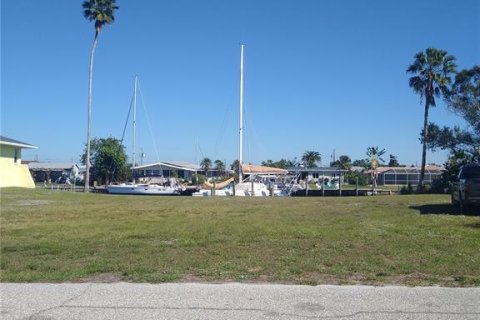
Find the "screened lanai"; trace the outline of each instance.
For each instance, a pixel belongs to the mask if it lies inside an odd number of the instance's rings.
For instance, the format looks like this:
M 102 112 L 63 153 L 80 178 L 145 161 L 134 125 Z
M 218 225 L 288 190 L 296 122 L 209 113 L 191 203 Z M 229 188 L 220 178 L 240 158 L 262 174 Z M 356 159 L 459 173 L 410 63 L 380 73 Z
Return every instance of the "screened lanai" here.
M 395 167 L 378 173 L 377 183 L 380 185 L 406 185 L 411 184 L 413 185 L 418 184 L 421 168 L 413 167 Z M 435 180 L 440 179 L 444 168 L 439 167 L 427 166 L 425 169 L 425 177 L 424 182 L 427 184 L 431 184 Z

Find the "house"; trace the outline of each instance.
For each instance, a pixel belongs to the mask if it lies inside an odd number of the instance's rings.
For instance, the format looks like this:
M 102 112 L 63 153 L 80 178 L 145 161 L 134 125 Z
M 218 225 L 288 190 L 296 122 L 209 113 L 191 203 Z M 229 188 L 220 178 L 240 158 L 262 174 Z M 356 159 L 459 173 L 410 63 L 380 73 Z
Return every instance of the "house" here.
M 34 188 L 35 186 L 34 182 L 29 170 L 28 166 L 21 163 L 22 149 L 37 149 L 36 146 L 9 138 L 4 136 L 0 136 L 0 187 L 15 187 Z
M 70 182 L 76 181 L 79 182 L 83 180 L 82 167 L 75 163 L 65 163 L 43 162 L 30 162 L 28 166 L 33 177 L 35 182 L 53 182 L 64 183 L 68 178 Z
M 315 167 L 311 168 L 303 167 L 292 167 L 288 168 L 288 172 L 293 175 L 297 175 L 301 180 L 305 180 L 311 182 L 317 182 L 322 179 L 324 182 L 329 181 L 337 181 L 342 184 L 344 183 L 344 175 L 346 170 L 341 169 L 334 167 Z
M 200 170 L 199 166 L 183 162 L 160 162 L 156 163 L 144 165 L 133 167 L 133 172 L 136 179 L 143 179 L 148 178 L 163 177 L 167 178 L 174 177 L 189 180 Z

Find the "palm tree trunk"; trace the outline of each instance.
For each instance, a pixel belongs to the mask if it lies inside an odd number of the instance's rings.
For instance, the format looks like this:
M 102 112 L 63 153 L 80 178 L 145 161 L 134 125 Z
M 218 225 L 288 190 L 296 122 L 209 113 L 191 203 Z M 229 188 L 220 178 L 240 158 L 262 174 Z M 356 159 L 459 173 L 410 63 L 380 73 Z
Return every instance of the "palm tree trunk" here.
M 92 90 L 93 70 L 94 54 L 97 43 L 98 35 L 98 31 L 96 31 L 93 43 L 90 54 L 89 76 L 88 109 L 87 132 L 87 147 L 86 162 L 85 183 L 84 192 L 89 192 L 90 176 L 90 161 L 91 129 L 91 112 Z
M 428 132 L 428 122 L 429 104 L 429 100 L 427 96 L 426 99 L 425 106 L 424 119 L 423 134 L 422 155 L 422 159 L 421 170 L 418 184 L 417 188 L 417 192 L 421 192 L 423 190 L 424 184 L 425 169 L 426 163 L 427 140 Z

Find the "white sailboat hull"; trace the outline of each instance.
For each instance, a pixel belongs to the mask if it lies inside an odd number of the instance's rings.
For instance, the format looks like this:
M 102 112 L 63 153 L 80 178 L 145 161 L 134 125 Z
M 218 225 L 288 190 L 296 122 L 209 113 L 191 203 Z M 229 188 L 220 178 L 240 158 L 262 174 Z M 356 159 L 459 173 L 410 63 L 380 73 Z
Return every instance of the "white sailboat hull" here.
M 108 193 L 113 194 L 136 195 L 180 195 L 181 189 L 169 186 L 164 186 L 153 184 L 121 184 L 119 185 L 108 185 L 107 187 Z
M 270 191 L 266 185 L 262 183 L 254 182 L 253 185 L 253 193 L 252 190 L 252 182 L 243 182 L 241 183 L 237 183 L 235 186 L 235 196 L 243 197 L 256 196 L 270 196 Z M 233 196 L 234 194 L 233 188 L 227 188 L 215 190 L 215 196 Z M 194 196 L 212 196 L 212 189 L 202 189 L 197 192 L 192 194 Z M 281 189 L 273 189 L 273 196 L 286 196 L 287 194 Z
M 233 196 L 233 190 L 230 188 L 226 189 L 223 189 L 215 190 L 215 196 Z M 192 194 L 192 196 L 212 196 L 212 190 L 210 189 L 200 189 L 200 190 Z
M 269 196 L 270 192 L 265 184 L 256 182 L 253 183 L 253 189 L 252 186 L 252 182 L 242 182 L 235 185 L 236 192 L 235 193 L 236 196 Z

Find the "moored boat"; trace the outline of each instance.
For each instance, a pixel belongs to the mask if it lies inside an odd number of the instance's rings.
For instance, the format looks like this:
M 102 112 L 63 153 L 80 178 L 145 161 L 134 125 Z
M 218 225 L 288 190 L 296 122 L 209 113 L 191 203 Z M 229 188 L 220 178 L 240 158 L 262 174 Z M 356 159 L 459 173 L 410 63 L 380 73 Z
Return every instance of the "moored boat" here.
M 168 180 L 162 184 L 158 184 L 136 183 L 134 178 L 132 183 L 110 184 L 106 186 L 108 193 L 112 194 L 135 195 L 179 195 L 186 190 L 183 186 L 177 184 L 175 180 Z M 136 136 L 136 108 L 137 86 L 138 77 L 135 76 L 134 84 L 133 107 L 133 126 L 132 171 L 135 169 L 136 160 L 135 162 Z
M 136 195 L 180 195 L 183 189 L 179 187 L 166 186 L 155 184 L 142 184 L 124 183 L 121 184 L 115 185 L 112 184 L 107 186 L 108 193 L 113 194 Z

